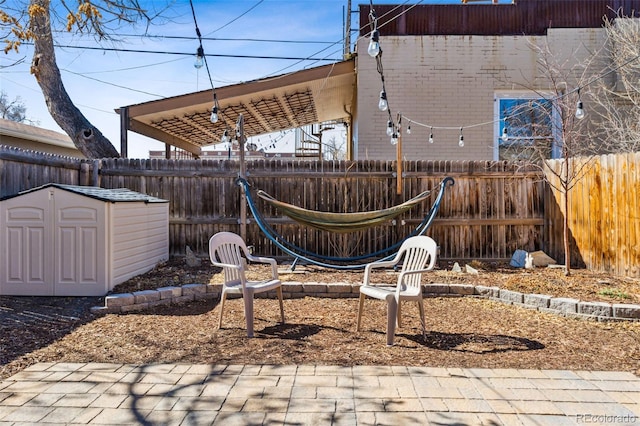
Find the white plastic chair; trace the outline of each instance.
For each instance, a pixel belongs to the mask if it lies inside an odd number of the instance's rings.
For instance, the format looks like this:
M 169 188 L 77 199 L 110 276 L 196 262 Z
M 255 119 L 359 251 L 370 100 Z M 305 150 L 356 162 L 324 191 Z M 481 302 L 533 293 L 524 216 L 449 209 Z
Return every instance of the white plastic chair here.
M 210 259 L 213 265 L 223 268 L 224 274 L 224 282 L 222 290 L 218 329 L 222 327 L 222 320 L 225 301 L 228 294 L 241 294 L 244 301 L 244 309 L 248 337 L 254 337 L 254 323 L 253 300 L 254 294 L 276 289 L 279 300 L 282 323 L 285 323 L 281 282 L 278 277 L 277 264 L 275 260 L 271 258 L 252 256 L 243 240 L 239 235 L 229 232 L 219 232 L 211 237 L 209 243 L 209 251 Z M 251 281 L 246 279 L 247 260 L 258 263 L 266 263 L 271 265 L 271 279 L 259 281 Z
M 365 269 L 364 281 L 360 289 L 359 307 L 357 321 L 357 331 L 361 330 L 361 319 L 366 296 L 387 301 L 387 346 L 393 346 L 396 326 L 401 327 L 401 301 L 412 300 L 418 303 L 424 340 L 426 333 L 422 288 L 422 273 L 434 269 L 437 252 L 437 244 L 433 239 L 427 236 L 413 236 L 404 241 L 394 259 L 387 261 L 380 261 L 368 264 Z M 396 285 L 374 285 L 370 283 L 370 274 L 374 268 L 388 268 L 398 265 L 402 259 L 402 265 L 398 277 Z

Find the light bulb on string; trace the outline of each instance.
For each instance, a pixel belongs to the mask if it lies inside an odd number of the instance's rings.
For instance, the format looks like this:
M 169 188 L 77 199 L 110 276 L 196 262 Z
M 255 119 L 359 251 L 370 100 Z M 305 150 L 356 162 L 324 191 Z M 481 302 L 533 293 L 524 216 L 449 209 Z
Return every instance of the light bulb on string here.
M 220 140 L 221 143 L 225 143 L 226 144 L 229 140 L 228 134 L 228 130 L 225 129 L 222 136 Z
M 460 130 L 460 134 L 458 143 L 459 147 L 464 147 L 465 143 L 464 142 L 464 137 L 462 131 L 463 133 L 463 129 L 461 126 Z
M 386 132 L 387 136 L 392 136 L 393 132 L 394 132 L 394 128 L 393 124 L 391 120 L 388 120 Z
M 210 118 L 211 123 L 217 123 L 219 119 L 217 106 L 214 105 L 213 109 L 212 107 L 212 110 Z
M 371 33 L 370 42 L 367 50 L 369 55 L 374 58 L 378 56 L 380 53 L 379 35 L 379 31 L 376 29 Z
M 410 135 L 411 133 L 411 122 L 409 122 L 407 128 L 407 134 Z
M 398 134 L 395 132 L 394 131 L 390 140 L 390 144 L 393 145 L 397 145 L 398 143 Z
M 577 103 L 577 105 L 575 113 L 575 117 L 580 120 L 582 120 L 585 116 L 586 115 L 584 110 L 583 108 L 583 104 L 581 100 L 580 99 Z
M 583 105 L 580 94 L 580 88 L 578 88 L 577 91 L 578 99 L 576 107 L 575 116 L 577 119 L 582 120 L 585 116 L 585 112 L 583 108 Z
M 199 46 L 197 50 L 196 57 L 194 64 L 194 68 L 198 69 L 202 68 L 204 64 L 204 51 L 202 46 Z
M 433 127 L 431 127 L 430 132 L 429 139 L 428 137 L 428 142 L 431 144 L 435 143 L 434 142 Z
M 509 138 L 507 130 L 506 126 L 505 128 L 504 126 L 501 138 L 503 142 L 507 142 Z
M 383 89 L 380 93 L 380 95 L 378 107 L 380 110 L 381 111 L 385 111 L 388 109 L 388 105 L 387 96 L 385 90 Z

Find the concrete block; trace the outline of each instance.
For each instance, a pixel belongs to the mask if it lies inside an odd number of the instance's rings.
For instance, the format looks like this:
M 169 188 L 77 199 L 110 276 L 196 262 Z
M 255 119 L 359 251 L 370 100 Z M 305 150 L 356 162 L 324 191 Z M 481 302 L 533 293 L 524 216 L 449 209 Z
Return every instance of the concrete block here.
M 105 306 L 108 308 L 113 308 L 131 305 L 135 304 L 135 298 L 133 294 L 129 293 L 122 294 L 115 294 L 109 295 L 105 297 Z
M 150 303 L 146 302 L 144 303 L 139 303 L 132 305 L 122 306 L 119 311 L 123 313 L 128 312 L 132 312 L 141 311 L 147 309 L 148 309 Z
M 523 293 L 515 291 L 501 289 L 499 292 L 499 298 L 505 301 L 509 302 L 522 304 L 524 300 L 524 296 Z
M 475 286 L 474 294 L 484 297 L 493 297 L 498 298 L 499 296 L 499 291 L 500 291 L 499 287 L 491 287 L 479 285 Z
M 592 315 L 579 313 L 566 312 L 564 317 L 588 321 L 597 321 L 597 317 Z
M 189 295 L 202 294 L 206 293 L 207 290 L 205 285 L 203 284 L 197 284 L 193 283 L 195 284 L 186 284 L 182 286 L 182 295 L 185 296 Z
M 577 306 L 580 301 L 578 299 L 568 298 L 550 298 L 549 308 L 559 311 L 563 313 L 577 313 Z
M 297 282 L 299 283 L 283 283 L 283 290 L 284 292 L 288 292 L 303 293 L 304 291 L 302 283 Z
M 578 313 L 583 314 L 601 317 L 611 317 L 613 314 L 612 306 L 608 303 L 602 302 L 579 302 L 578 307 Z
M 169 305 L 173 303 L 173 300 L 171 299 L 159 299 L 161 300 L 152 301 L 147 303 L 147 304 L 149 308 L 158 306 L 162 306 Z
M 174 303 L 183 303 L 191 301 L 195 300 L 194 299 L 194 294 L 188 294 L 190 295 L 185 295 L 175 298 L 172 299 Z
M 326 284 L 314 283 L 304 283 L 302 285 L 304 293 L 308 294 L 312 294 L 327 293 L 327 286 Z
M 208 284 L 207 283 L 206 288 L 207 293 L 213 293 L 220 294 L 222 291 L 223 285 L 221 284 Z
M 613 304 L 612 308 L 613 310 L 613 316 L 617 318 L 640 319 L 640 305 L 626 304 Z
M 549 308 L 550 301 L 553 297 L 549 295 L 525 294 L 523 299 L 525 305 L 527 305 L 539 308 Z
M 449 284 L 449 291 L 451 294 L 462 295 L 473 295 L 475 291 L 475 287 L 473 285 L 465 284 Z
M 144 290 L 140 291 L 132 292 L 135 299 L 135 304 L 140 304 L 160 300 L 160 293 L 155 290 Z
M 351 293 L 351 285 L 346 283 L 337 283 L 333 284 L 329 284 L 327 287 L 327 292 L 330 293 Z
M 441 284 L 436 283 L 432 284 L 426 284 L 423 293 L 430 294 L 448 294 L 450 289 L 448 284 Z
M 174 297 L 178 297 L 182 295 L 182 288 L 177 286 L 172 286 L 168 287 L 162 287 L 157 289 L 157 290 L 160 294 L 160 299 L 170 299 Z

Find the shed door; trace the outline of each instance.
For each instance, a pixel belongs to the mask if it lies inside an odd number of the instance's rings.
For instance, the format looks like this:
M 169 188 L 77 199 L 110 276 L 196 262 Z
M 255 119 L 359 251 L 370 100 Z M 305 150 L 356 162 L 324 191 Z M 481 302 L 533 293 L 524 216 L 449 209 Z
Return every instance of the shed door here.
M 43 196 L 28 195 L 5 200 L 0 208 L 0 235 L 2 240 L 0 248 L 2 263 L 0 282 L 0 294 L 21 295 L 54 295 L 54 287 L 53 270 L 51 266 L 53 261 L 51 223 L 53 204 L 50 200 L 53 194 L 48 193 Z
M 55 275 L 54 294 L 58 296 L 82 296 L 104 295 L 107 291 L 105 272 L 106 268 L 105 213 L 104 202 L 58 191 L 56 194 L 54 231 L 55 235 Z

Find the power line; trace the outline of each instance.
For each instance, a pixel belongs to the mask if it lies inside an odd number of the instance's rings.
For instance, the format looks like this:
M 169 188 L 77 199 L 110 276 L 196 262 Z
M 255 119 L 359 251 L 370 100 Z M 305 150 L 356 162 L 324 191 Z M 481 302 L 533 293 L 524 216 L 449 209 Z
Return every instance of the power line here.
M 264 43 L 302 44 L 334 44 L 334 42 L 328 41 L 306 40 L 267 39 L 245 38 L 229 38 L 209 37 L 203 36 L 200 40 L 207 41 L 234 41 Z M 197 41 L 199 37 L 189 36 L 177 36 L 163 35 L 141 34 L 117 34 L 110 34 L 115 37 L 133 37 L 140 38 L 181 40 L 192 41 Z
M 113 48 L 90 46 L 77 46 L 54 44 L 54 47 L 60 48 L 89 50 L 108 51 L 127 53 L 136 53 L 155 54 L 170 55 L 193 56 L 193 53 L 162 51 L 156 51 L 136 49 Z M 298 57 L 276 56 L 254 55 L 222 54 L 216 54 L 204 53 L 205 57 L 209 56 L 210 57 L 233 58 L 240 59 L 259 59 L 282 60 L 300 60 L 329 61 L 335 61 L 335 59 L 325 58 L 316 58 L 310 57 L 304 58 Z M 23 42 L 22 45 L 33 45 L 33 42 Z
M 221 30 L 222 29 L 230 25 L 234 22 L 236 21 L 250 12 L 262 3 L 263 3 L 264 0 L 260 0 L 259 2 L 254 5 L 246 11 L 237 17 L 209 33 L 206 35 L 209 35 Z M 195 20 L 195 15 L 194 18 Z

